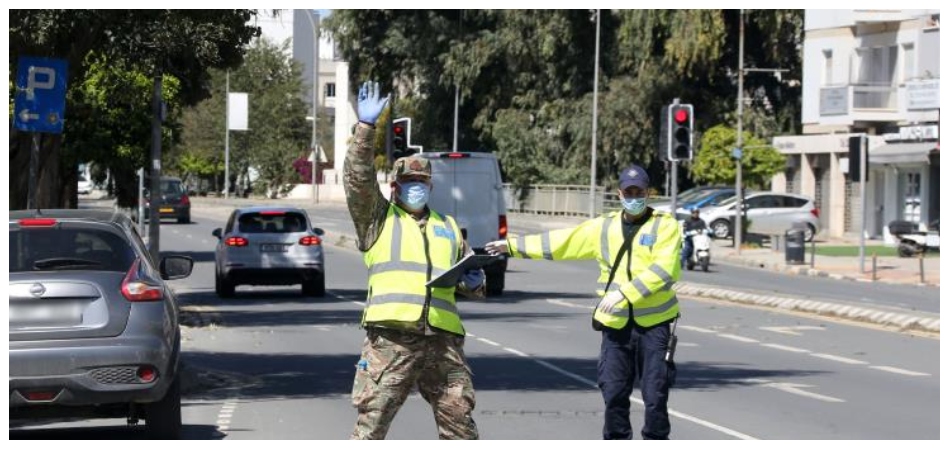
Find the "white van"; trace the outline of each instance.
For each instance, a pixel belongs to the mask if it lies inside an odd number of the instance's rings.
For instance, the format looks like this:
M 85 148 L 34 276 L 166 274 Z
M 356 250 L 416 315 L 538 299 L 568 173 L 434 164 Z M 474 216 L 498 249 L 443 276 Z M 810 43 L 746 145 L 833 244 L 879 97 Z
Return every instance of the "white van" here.
M 507 213 L 500 170 L 496 155 L 489 153 L 450 152 L 424 152 L 417 155 L 430 159 L 432 167 L 432 178 L 433 188 L 429 201 L 430 207 L 437 211 L 454 217 L 466 240 L 476 253 L 483 254 L 486 243 L 507 237 Z M 503 260 L 485 268 L 487 294 L 492 295 L 500 295 L 503 291 L 507 261 Z

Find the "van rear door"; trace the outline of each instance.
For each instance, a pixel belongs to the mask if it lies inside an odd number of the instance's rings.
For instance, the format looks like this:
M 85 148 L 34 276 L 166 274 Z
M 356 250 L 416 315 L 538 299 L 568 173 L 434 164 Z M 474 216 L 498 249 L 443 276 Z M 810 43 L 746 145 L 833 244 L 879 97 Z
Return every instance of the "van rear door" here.
M 439 153 L 437 158 L 431 157 L 433 178 L 433 191 L 430 198 L 430 205 L 435 211 L 453 216 L 461 229 L 465 230 L 468 243 L 475 248 L 482 248 L 488 242 L 498 239 L 499 217 L 503 212 L 499 211 L 500 197 L 500 180 L 496 160 L 488 155 L 481 155 L 477 153 Z

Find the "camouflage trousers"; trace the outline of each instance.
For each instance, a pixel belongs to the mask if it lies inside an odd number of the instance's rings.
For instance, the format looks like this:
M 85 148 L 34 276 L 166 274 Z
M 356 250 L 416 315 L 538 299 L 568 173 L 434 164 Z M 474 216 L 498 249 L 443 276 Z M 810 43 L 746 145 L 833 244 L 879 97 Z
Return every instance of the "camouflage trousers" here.
M 465 360 L 463 349 L 464 337 L 451 335 L 424 335 L 394 330 L 368 328 L 360 360 L 357 365 L 352 394 L 353 405 L 358 409 L 358 419 L 350 439 L 384 439 L 395 416 L 414 386 L 433 409 L 440 439 L 478 439 L 477 427 L 471 414 L 475 404 L 474 390 L 470 370 Z

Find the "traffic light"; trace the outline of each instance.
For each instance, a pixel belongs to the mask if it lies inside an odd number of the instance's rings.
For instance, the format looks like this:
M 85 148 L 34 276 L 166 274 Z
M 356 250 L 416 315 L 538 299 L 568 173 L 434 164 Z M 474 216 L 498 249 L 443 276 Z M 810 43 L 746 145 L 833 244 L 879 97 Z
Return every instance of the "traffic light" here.
M 408 156 L 416 152 L 416 149 L 410 148 L 411 126 L 411 118 L 400 118 L 392 120 L 391 136 L 392 160 Z
M 693 145 L 692 141 L 693 137 L 693 107 L 689 104 L 673 104 L 668 107 L 667 121 L 668 125 L 667 130 L 668 135 L 667 146 L 667 159 L 671 161 L 692 160 L 693 156 Z

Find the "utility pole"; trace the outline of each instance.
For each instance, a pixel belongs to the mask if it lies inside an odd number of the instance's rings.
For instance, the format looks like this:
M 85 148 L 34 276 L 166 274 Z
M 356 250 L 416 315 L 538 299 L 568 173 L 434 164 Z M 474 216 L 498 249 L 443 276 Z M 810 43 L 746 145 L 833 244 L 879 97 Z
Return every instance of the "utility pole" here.
M 590 181 L 590 198 L 589 215 L 591 218 L 595 217 L 596 211 L 596 184 L 597 134 L 598 112 L 598 86 L 599 64 L 600 19 L 600 13 L 598 8 L 595 12 L 596 27 L 595 40 L 595 58 L 593 107 L 592 130 Z
M 225 199 L 229 198 L 229 135 L 230 125 L 229 121 L 230 115 L 230 101 L 229 78 L 229 69 L 226 73 L 226 109 L 225 113 L 226 117 L 225 140 L 225 168 L 224 191 Z
M 319 188 L 317 176 L 319 157 L 317 135 L 318 88 L 319 84 L 318 78 L 319 72 L 319 25 L 320 17 L 314 20 L 312 10 L 307 10 L 306 15 L 310 22 L 314 38 L 313 43 L 314 48 L 313 53 L 312 78 L 312 125 L 311 138 L 312 160 L 311 174 L 312 196 L 313 203 L 319 203 Z
M 744 101 L 743 97 L 744 57 L 744 10 L 740 9 L 739 40 L 738 94 L 737 102 L 738 106 L 736 149 L 736 187 L 735 222 L 734 241 L 736 252 L 741 254 L 742 232 L 742 220 L 744 208 L 744 197 L 742 189 L 742 169 L 743 137 L 743 113 Z

